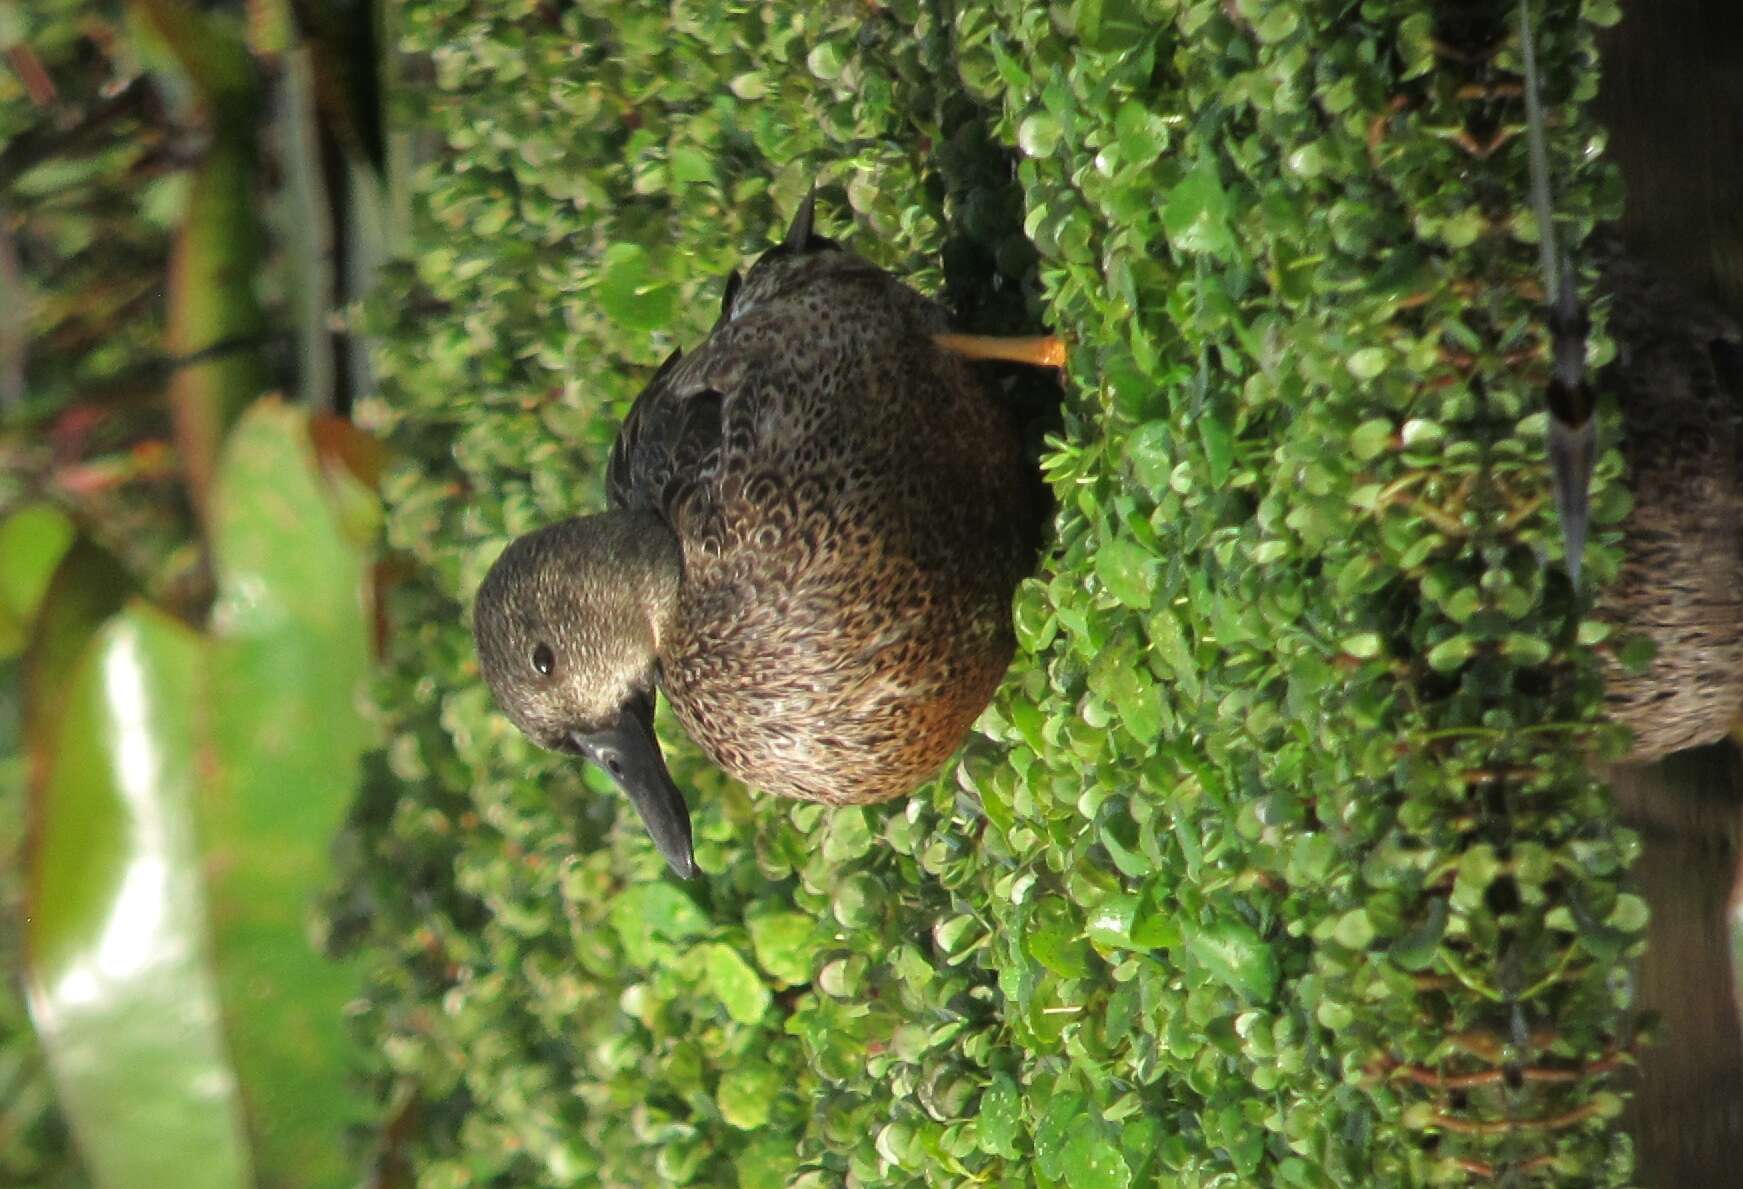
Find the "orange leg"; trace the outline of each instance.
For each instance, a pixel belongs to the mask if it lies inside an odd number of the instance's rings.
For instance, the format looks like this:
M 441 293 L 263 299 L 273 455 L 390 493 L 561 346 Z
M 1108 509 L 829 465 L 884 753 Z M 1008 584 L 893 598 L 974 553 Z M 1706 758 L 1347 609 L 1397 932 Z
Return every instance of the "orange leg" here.
M 976 360 L 997 360 L 1056 368 L 1064 366 L 1067 356 L 1065 341 L 1057 336 L 1007 337 L 941 333 L 933 336 L 934 342 L 942 349 Z

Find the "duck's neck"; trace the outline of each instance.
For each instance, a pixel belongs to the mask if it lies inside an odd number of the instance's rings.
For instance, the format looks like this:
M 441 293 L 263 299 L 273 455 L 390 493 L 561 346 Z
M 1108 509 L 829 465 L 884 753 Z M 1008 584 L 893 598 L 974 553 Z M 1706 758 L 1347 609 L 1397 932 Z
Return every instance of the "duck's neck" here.
M 628 599 L 645 614 L 655 656 L 659 655 L 663 642 L 670 640 L 677 615 L 683 568 L 681 548 L 674 533 L 659 516 L 647 510 L 614 510 L 585 518 L 588 528 L 602 547 L 600 555 L 609 559 L 608 581 L 617 585 Z

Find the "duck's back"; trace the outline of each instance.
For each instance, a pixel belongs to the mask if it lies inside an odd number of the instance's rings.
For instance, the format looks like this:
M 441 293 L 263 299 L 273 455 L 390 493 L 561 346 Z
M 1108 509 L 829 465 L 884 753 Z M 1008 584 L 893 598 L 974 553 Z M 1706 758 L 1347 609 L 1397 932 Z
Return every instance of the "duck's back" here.
M 615 503 L 653 507 L 666 517 L 683 547 L 685 573 L 675 638 L 660 641 L 662 689 L 691 735 L 730 773 L 765 792 L 835 803 L 882 800 L 911 790 L 949 757 L 1002 678 L 1013 650 L 1009 599 L 1031 563 L 1034 513 L 1010 422 L 961 359 L 937 348 L 929 336 L 944 329 L 943 311 L 867 262 L 824 242 L 817 250 L 765 257 L 735 294 L 706 343 L 662 371 L 626 419 L 608 481 Z
M 1646 760 L 1723 737 L 1743 709 L 1743 390 L 1743 338 L 1736 324 L 1707 304 L 1624 259 L 1606 268 L 1605 287 L 1611 298 L 1610 328 L 1617 345 L 1617 362 L 1605 373 L 1618 395 L 1624 422 L 1623 452 L 1635 505 L 1623 528 L 1625 563 L 1616 581 L 1602 593 L 1600 605 L 1609 616 L 1652 639 L 1658 652 L 1645 674 L 1631 674 L 1613 664 L 1607 677 L 1610 712 L 1636 731 L 1632 760 Z

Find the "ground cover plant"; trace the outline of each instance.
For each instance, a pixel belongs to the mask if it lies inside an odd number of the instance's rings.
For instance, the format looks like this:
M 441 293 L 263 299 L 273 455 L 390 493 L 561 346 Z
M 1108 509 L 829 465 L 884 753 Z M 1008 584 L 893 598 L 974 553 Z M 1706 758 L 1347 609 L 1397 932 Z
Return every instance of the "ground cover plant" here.
M 359 1017 L 383 1104 L 418 1184 L 862 1183 L 1224 1184 L 1627 1183 L 1631 1146 L 1613 1125 L 1634 1040 L 1623 961 L 1637 946 L 1646 908 L 1620 885 L 1637 840 L 1616 825 L 1584 753 L 1615 744 L 1599 721 L 1595 647 L 1624 648 L 1565 579 L 1543 457 L 1545 352 L 1510 9 L 1401 0 L 1348 4 L 1191 0 L 793 5 L 415 2 L 404 6 L 401 47 L 414 64 L 396 112 L 431 141 L 415 180 L 415 247 L 369 307 L 384 382 L 365 413 L 403 460 L 385 484 L 388 544 L 406 561 L 375 704 L 388 735 L 352 824 L 350 881 L 333 905 L 335 939 L 362 950 L 372 981 Z M 679 746 L 673 772 L 692 797 L 700 881 L 672 883 L 625 805 L 577 763 L 535 752 L 490 705 L 473 660 L 465 609 L 497 549 L 536 524 L 599 505 L 602 461 L 626 405 L 664 355 L 706 333 L 727 271 L 767 245 L 811 183 L 821 185 L 824 230 L 958 307 L 969 330 L 1060 330 L 1074 343 L 1062 424 L 1041 463 L 1059 503 L 1051 552 L 1014 607 L 1022 650 L 1004 689 L 960 761 L 908 803 L 833 811 L 750 796 Z M 1617 16 L 1608 0 L 1545 5 L 1541 46 L 1561 234 L 1575 245 L 1620 203 L 1614 176 L 1592 153 L 1593 29 Z M 1588 582 L 1611 576 L 1624 495 L 1612 451 L 1600 459 Z

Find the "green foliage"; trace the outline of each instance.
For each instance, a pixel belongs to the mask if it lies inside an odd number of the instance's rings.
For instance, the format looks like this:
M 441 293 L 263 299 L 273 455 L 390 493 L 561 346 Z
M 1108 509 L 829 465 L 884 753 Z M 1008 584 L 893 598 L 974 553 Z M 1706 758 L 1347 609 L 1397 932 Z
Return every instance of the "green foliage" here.
M 393 597 L 390 660 L 375 699 L 391 735 L 361 809 L 347 920 L 364 930 L 373 982 L 362 1016 L 387 1100 L 419 1102 L 410 1150 L 422 1184 L 718 1183 L 1387 1184 L 1459 1183 L 1481 1167 L 1572 1184 L 1624 1184 L 1631 1161 L 1605 1056 L 1632 1047 L 1620 964 L 1638 947 L 1644 907 L 1618 889 L 1638 841 L 1615 825 L 1584 750 L 1607 745 L 1591 643 L 1606 636 L 1562 577 L 1542 455 L 1544 361 L 1522 143 L 1464 146 L 1483 114 L 1517 120 L 1504 92 L 1473 101 L 1511 62 L 1435 49 L 1505 30 L 1437 29 L 1429 0 L 1377 0 L 1359 7 L 1182 0 L 1041 6 L 1023 4 L 478 6 L 426 0 L 406 7 L 404 44 L 433 80 L 399 102 L 431 142 L 417 185 L 417 257 L 400 265 L 368 316 L 382 344 L 383 391 L 368 411 L 406 460 L 388 480 L 387 536 L 415 571 Z M 948 772 L 903 804 L 837 811 L 746 795 L 680 745 L 672 762 L 694 805 L 699 883 L 675 885 L 608 783 L 528 745 L 491 707 L 473 661 L 465 610 L 492 557 L 515 534 L 598 503 L 600 464 L 625 408 L 658 360 L 706 333 L 725 272 L 769 243 L 813 178 L 823 185 L 825 231 L 955 304 L 969 328 L 1056 327 L 1074 344 L 1064 426 L 1042 462 L 1060 506 L 1048 566 L 1015 600 L 1021 654 L 981 733 Z M 1613 179 L 1588 157 L 1593 31 L 1571 4 L 1552 4 L 1542 23 L 1560 209 L 1574 241 L 1617 205 Z M 1603 457 L 1593 507 L 1616 512 L 1618 459 Z M 1586 568 L 1599 582 L 1617 568 L 1614 536 L 1599 536 Z M 1479 1075 L 1456 1094 L 1432 1084 L 1439 1073 Z

